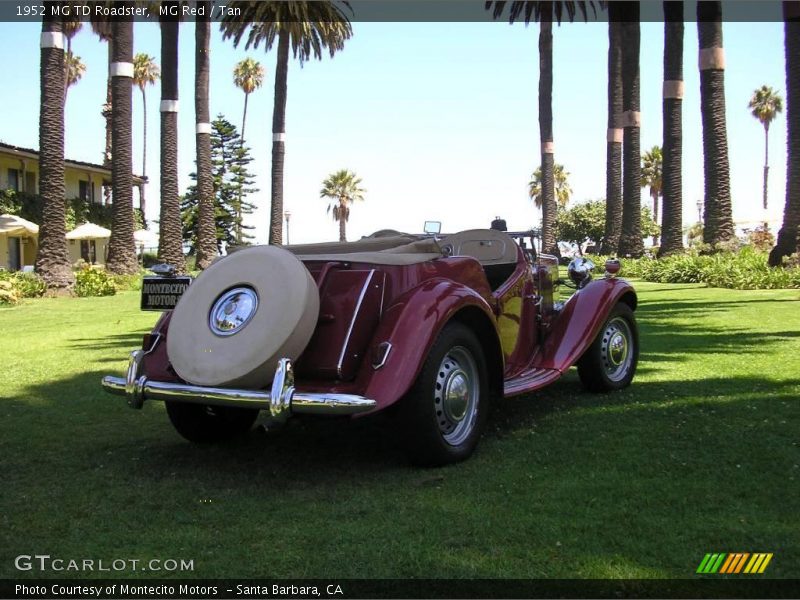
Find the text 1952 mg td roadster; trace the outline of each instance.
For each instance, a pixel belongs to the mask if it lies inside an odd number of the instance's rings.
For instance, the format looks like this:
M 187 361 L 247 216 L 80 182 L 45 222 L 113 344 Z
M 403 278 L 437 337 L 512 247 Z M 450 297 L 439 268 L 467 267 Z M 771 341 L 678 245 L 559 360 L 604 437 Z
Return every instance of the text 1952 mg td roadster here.
M 468 458 L 478 444 L 492 397 L 526 395 L 554 382 L 575 364 L 585 388 L 598 393 L 628 387 L 635 373 L 638 358 L 637 295 L 629 283 L 615 277 L 620 263 L 608 260 L 604 276 L 592 279 L 592 262 L 578 257 L 567 268 L 576 292 L 563 303 L 554 297 L 559 280 L 557 258 L 535 252 L 533 232 L 509 233 L 492 229 L 476 229 L 448 235 L 412 235 L 386 230 L 354 242 L 242 248 L 216 261 L 192 282 L 165 273 L 145 280 L 142 301 L 166 309 L 139 351 L 132 352 L 126 377 L 104 377 L 105 390 L 126 397 L 130 407 L 141 408 L 145 400 L 164 400 L 170 420 L 180 434 L 193 442 L 207 443 L 228 439 L 251 429 L 261 411 L 270 422 L 282 422 L 292 415 L 342 415 L 356 417 L 390 409 L 412 460 L 417 464 L 440 465 Z

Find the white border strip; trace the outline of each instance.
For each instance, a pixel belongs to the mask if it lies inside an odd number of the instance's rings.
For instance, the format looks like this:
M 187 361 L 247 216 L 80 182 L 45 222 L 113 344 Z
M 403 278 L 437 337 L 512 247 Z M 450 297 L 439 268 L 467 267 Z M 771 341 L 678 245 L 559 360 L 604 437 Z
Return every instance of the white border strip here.
M 133 78 L 134 74 L 134 67 L 133 63 L 127 62 L 114 62 L 109 65 L 109 73 L 111 77 L 124 77 Z
M 179 104 L 178 100 L 161 100 L 160 107 L 160 112 L 172 112 L 177 113 L 178 111 Z
M 285 142 L 286 136 L 285 132 L 281 132 L 283 133 L 273 133 L 273 142 Z
M 549 141 L 547 142 L 543 142 L 541 145 L 541 153 L 544 154 L 554 154 L 554 143 L 553 141 Z
M 641 127 L 641 112 L 637 111 L 624 111 L 622 117 L 623 127 Z
M 196 123 L 196 134 L 212 134 L 212 127 L 211 123 L 206 123 L 208 122 L 202 123 Z
M 64 35 L 60 32 L 42 32 L 40 39 L 40 48 L 49 48 L 64 49 Z
M 683 99 L 684 95 L 684 82 L 681 80 L 666 80 L 663 82 L 662 95 L 664 99 Z

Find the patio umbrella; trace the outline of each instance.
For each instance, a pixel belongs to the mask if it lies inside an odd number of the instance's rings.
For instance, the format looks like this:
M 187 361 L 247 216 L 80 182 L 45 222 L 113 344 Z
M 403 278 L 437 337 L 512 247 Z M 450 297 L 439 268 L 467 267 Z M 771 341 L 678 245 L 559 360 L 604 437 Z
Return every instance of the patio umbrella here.
M 70 240 L 84 240 L 109 238 L 111 234 L 111 231 L 93 223 L 86 223 L 79 226 L 66 234 L 66 238 Z
M 15 215 L 4 214 L 0 216 L 0 233 L 7 234 L 13 236 L 38 235 L 39 226 L 33 223 Z
M 142 229 L 134 232 L 134 239 L 136 244 L 140 246 L 150 247 L 154 247 L 158 245 L 158 236 L 154 232 L 147 230 Z

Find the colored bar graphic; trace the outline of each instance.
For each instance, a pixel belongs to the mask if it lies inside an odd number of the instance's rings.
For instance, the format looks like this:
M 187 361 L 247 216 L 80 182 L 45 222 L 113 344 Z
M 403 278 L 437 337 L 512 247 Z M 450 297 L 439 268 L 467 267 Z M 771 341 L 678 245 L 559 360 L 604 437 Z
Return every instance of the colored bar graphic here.
M 742 573 L 747 574 L 762 574 L 773 557 L 773 553 L 706 553 L 696 571 L 697 573 L 706 574 L 738 574 Z
M 762 563 L 758 572 L 759 574 L 764 572 L 764 571 L 771 560 L 773 556 L 773 553 L 768 553 L 765 558 L 763 563 Z

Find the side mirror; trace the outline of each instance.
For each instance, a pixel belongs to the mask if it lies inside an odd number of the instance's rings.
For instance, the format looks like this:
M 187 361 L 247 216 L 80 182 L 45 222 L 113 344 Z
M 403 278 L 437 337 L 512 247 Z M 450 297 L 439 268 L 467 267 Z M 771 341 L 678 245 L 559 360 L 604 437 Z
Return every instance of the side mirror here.
M 438 235 L 441 231 L 441 221 L 425 221 L 423 230 L 425 234 L 432 235 Z

